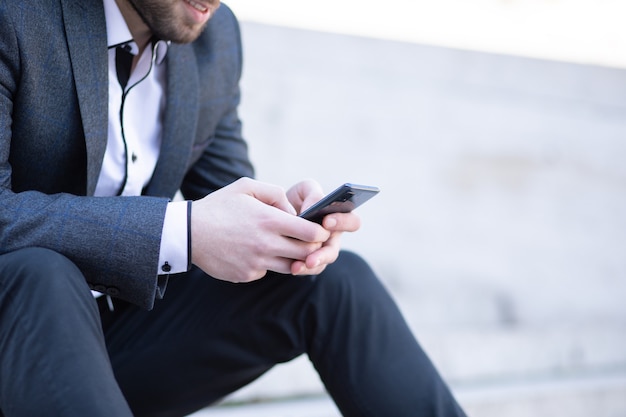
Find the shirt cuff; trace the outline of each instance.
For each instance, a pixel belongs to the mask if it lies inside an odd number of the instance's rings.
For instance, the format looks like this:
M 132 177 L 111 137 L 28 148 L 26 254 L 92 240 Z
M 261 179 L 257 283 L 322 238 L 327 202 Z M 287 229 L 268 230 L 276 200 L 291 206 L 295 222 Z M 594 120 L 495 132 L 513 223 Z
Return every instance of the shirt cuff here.
M 191 203 L 190 201 L 177 201 L 168 203 L 166 210 L 162 233 L 160 252 L 157 275 L 172 274 L 184 272 L 188 270 L 190 258 L 189 245 L 189 210 Z

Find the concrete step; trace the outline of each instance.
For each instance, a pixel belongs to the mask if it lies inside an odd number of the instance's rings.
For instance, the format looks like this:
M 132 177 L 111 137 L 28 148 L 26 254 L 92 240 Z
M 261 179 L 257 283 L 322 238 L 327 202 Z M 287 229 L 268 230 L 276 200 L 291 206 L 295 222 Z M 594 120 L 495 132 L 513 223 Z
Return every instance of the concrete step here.
M 491 329 L 471 329 L 441 332 L 419 332 L 422 343 L 470 416 L 483 417 L 527 417 L 581 416 L 626 417 L 626 358 L 623 347 L 626 343 L 626 333 L 621 322 L 612 325 L 571 327 L 551 326 L 543 328 Z M 303 356 L 291 362 L 277 366 L 258 380 L 227 398 L 224 405 L 203 411 L 194 417 L 263 416 L 288 416 L 337 417 L 339 413 L 327 394 L 307 358 Z
M 555 377 L 541 380 L 509 381 L 499 384 L 488 384 L 484 386 L 476 386 L 458 390 L 457 397 L 469 416 L 476 417 L 557 417 L 561 416 L 576 417 L 626 417 L 626 371 L 589 375 L 580 375 L 564 377 Z
M 605 374 L 608 370 L 626 372 L 626 324 L 614 323 L 601 326 L 547 326 L 543 328 L 532 327 L 477 329 L 436 330 L 428 331 L 415 329 L 421 343 L 447 382 L 454 386 L 465 387 L 481 386 L 484 381 L 498 381 L 497 386 L 516 386 L 517 381 L 548 381 L 560 375 L 590 375 Z M 272 400 L 278 398 L 294 398 L 323 396 L 324 388 L 316 372 L 306 356 L 302 356 L 288 363 L 278 365 L 260 378 L 227 398 L 229 402 L 241 403 Z
M 222 405 L 200 411 L 189 417 L 263 417 L 267 416 L 278 417 L 339 417 L 341 415 L 330 398 L 326 396 L 317 396 L 313 397 L 295 398 L 265 402 Z
M 607 372 L 600 374 L 549 378 L 541 380 L 508 381 L 501 383 L 494 382 L 469 386 L 452 387 L 458 399 L 470 417 L 557 417 L 561 416 L 576 417 L 626 417 L 626 372 Z M 341 415 L 328 396 L 313 396 L 311 397 L 289 398 L 264 402 L 228 403 L 194 413 L 193 417 L 337 417 Z

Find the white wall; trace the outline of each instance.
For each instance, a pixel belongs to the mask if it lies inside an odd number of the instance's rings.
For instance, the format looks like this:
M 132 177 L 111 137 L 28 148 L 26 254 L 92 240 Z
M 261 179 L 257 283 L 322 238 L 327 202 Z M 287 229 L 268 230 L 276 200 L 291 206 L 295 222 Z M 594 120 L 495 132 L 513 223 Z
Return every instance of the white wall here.
M 621 0 L 385 0 L 318 0 L 312 4 L 289 0 L 227 0 L 228 4 L 246 21 L 327 32 L 466 49 L 589 64 L 626 68 L 626 27 L 623 23 L 623 17 L 626 13 L 626 3 Z

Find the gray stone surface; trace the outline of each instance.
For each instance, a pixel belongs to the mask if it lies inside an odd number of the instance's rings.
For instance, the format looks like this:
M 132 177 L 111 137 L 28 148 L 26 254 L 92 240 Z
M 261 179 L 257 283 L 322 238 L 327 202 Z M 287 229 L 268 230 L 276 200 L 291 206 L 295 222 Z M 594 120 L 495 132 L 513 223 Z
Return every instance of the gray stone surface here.
M 483 385 L 531 384 L 538 380 L 568 381 L 591 373 L 600 380 L 626 374 L 626 167 L 626 71 L 322 33 L 243 23 L 245 62 L 241 116 L 259 179 L 287 187 L 301 178 L 316 178 L 329 190 L 346 181 L 379 185 L 382 194 L 358 210 L 364 223 L 361 231 L 344 239 L 345 245 L 368 258 L 400 305 L 413 329 L 446 378 L 461 391 Z M 305 358 L 279 368 L 233 397 L 238 400 L 320 393 L 323 389 Z M 626 386 L 618 384 L 605 398 L 626 398 Z M 527 415 L 511 411 L 500 416 L 559 414 L 535 411 Z M 623 399 L 615 412 L 604 416 L 626 415 Z M 476 415 L 490 415 L 484 407 Z
M 622 375 L 604 375 L 600 377 L 589 376 L 559 380 L 538 380 L 522 383 L 476 386 L 472 388 L 457 390 L 457 396 L 469 417 L 533 417 L 538 416 L 599 417 L 623 417 L 626 406 L 626 377 Z M 307 398 L 299 398 L 240 405 L 222 406 L 204 410 L 193 415 L 195 417 L 339 417 L 340 413 L 329 398 L 320 396 Z

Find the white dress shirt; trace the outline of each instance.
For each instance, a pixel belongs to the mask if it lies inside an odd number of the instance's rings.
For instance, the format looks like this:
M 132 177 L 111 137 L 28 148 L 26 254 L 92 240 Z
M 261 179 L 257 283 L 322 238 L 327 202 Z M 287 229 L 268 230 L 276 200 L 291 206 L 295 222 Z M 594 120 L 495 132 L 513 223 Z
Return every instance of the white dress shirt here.
M 169 43 L 161 41 L 148 45 L 144 50 L 131 74 L 124 91 L 118 81 L 116 69 L 116 46 L 125 44 L 130 46 L 130 52 L 137 56 L 138 48 L 118 7 L 115 0 L 104 0 L 109 58 L 109 90 L 108 139 L 102 167 L 95 191 L 95 196 L 139 196 L 151 178 L 159 156 L 162 133 L 162 116 L 165 109 L 167 64 L 164 60 Z M 156 268 L 156 274 L 185 272 L 188 267 L 188 201 L 168 202 L 162 235 L 159 262 Z

